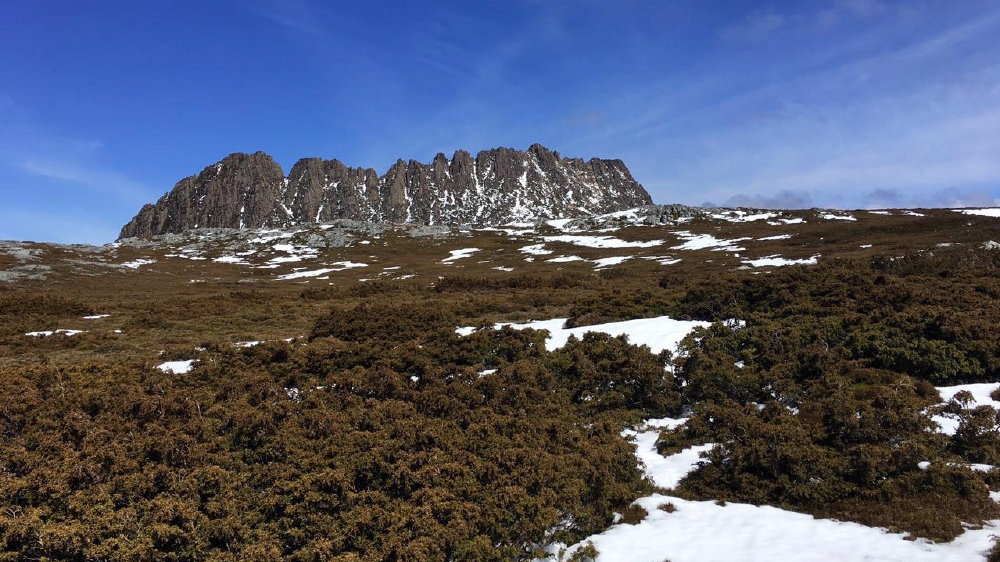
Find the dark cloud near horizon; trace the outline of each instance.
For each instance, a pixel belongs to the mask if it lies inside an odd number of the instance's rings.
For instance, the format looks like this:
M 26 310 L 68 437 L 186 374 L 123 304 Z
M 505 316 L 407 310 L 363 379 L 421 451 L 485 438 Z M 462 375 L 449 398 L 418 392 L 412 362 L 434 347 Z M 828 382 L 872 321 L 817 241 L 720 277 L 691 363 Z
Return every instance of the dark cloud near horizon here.
M 906 197 L 896 189 L 888 188 L 879 188 L 870 192 L 863 197 L 863 207 L 868 208 L 897 208 L 907 206 Z
M 852 199 L 863 204 L 850 208 L 877 209 L 908 208 L 952 208 L 975 207 L 1000 207 L 1000 200 L 985 190 L 965 190 L 957 188 L 948 188 L 925 194 L 907 194 L 895 188 L 877 188 Z M 772 194 L 751 194 L 741 193 L 732 195 L 720 202 L 706 201 L 701 205 L 705 207 L 742 207 L 768 209 L 805 209 L 817 207 L 824 208 L 847 208 L 821 193 L 818 198 L 807 192 L 790 190 L 782 190 Z
M 702 206 L 711 207 L 744 207 L 770 209 L 802 209 L 814 207 L 813 199 L 808 193 L 786 190 L 782 190 L 772 195 L 760 194 L 734 194 L 721 203 L 707 202 Z

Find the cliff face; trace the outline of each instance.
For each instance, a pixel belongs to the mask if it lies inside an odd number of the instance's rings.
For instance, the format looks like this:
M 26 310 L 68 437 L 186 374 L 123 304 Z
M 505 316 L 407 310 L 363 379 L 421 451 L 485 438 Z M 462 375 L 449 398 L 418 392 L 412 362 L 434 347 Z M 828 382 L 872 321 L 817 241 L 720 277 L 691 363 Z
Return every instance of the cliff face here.
M 652 203 L 648 192 L 634 180 L 622 160 L 565 158 L 537 144 L 522 152 L 504 147 L 483 151 L 474 156 L 460 149 L 450 159 L 439 153 L 430 164 L 399 160 L 381 177 L 374 169 L 351 168 L 336 160 L 309 158 L 297 161 L 286 178 L 280 166 L 264 153 L 233 154 L 196 175 L 183 179 L 154 205 L 147 205 L 121 230 L 120 238 L 152 236 L 195 228 L 234 228 L 285 227 L 300 223 L 329 221 L 343 218 L 375 222 L 438 224 L 447 223 L 487 226 L 532 219 L 580 217 L 617 211 Z

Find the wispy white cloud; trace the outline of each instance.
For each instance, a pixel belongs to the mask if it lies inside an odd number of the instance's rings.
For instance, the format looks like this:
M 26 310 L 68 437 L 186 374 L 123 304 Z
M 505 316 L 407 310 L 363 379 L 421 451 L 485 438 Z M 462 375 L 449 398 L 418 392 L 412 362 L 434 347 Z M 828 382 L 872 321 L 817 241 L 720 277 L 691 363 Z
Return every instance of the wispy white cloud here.
M 1000 191 L 1000 64 L 995 62 L 1000 54 L 991 39 L 1000 31 L 1000 11 L 994 10 L 940 29 L 937 33 L 904 43 L 885 41 L 845 59 L 836 57 L 805 72 L 772 70 L 756 79 L 727 68 L 711 69 L 672 89 L 651 83 L 644 92 L 628 96 L 632 111 L 616 114 L 634 116 L 591 134 L 590 141 L 618 147 L 657 201 L 736 203 L 772 206 L 782 203 L 798 206 L 870 206 L 886 200 L 892 189 L 900 196 L 890 200 L 923 205 L 985 200 Z M 881 3 L 852 5 L 859 17 L 882 13 Z M 942 190 L 952 186 L 959 189 L 946 196 Z
M 738 41 L 759 42 L 767 39 L 776 32 L 784 27 L 788 23 L 788 19 L 785 15 L 769 9 L 754 11 L 737 23 L 728 26 L 719 31 L 719 38 L 728 41 Z
M 7 102 L 0 105 L 0 120 L 6 124 L 0 131 L 0 188 L 5 198 L 0 220 L 3 225 L 1 237 L 30 237 L 36 240 L 70 242 L 107 242 L 114 239 L 119 229 L 115 222 L 127 220 L 127 215 L 157 195 L 159 190 L 152 188 L 107 164 L 104 160 L 106 148 L 100 140 L 57 133 L 39 124 L 25 107 L 7 97 Z
M 286 28 L 295 33 L 301 33 L 318 36 L 327 36 L 329 32 L 313 5 L 306 0 L 261 0 L 247 4 L 251 10 L 279 25 Z
M 20 169 L 26 173 L 71 184 L 98 194 L 126 200 L 146 199 L 153 191 L 149 187 L 118 172 L 98 166 L 91 162 L 81 161 L 71 156 L 50 154 L 29 157 L 20 163 Z

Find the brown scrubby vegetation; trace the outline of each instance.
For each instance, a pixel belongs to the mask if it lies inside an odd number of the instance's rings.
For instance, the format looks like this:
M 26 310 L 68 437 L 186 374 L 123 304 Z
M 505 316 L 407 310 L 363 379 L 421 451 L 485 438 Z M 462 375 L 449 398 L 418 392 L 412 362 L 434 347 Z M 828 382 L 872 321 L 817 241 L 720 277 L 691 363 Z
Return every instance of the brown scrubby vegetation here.
M 180 378 L 147 367 L 94 363 L 66 369 L 44 366 L 0 371 L 6 391 L 0 398 L 1 463 L 0 492 L 5 508 L 0 515 L 0 547 L 16 559 L 322 559 L 353 553 L 365 560 L 500 560 L 533 556 L 548 540 L 578 540 L 609 525 L 612 513 L 625 507 L 646 488 L 629 446 L 619 434 L 628 402 L 605 403 L 600 416 L 583 407 L 565 377 L 546 367 L 542 354 L 523 351 L 542 348 L 541 334 L 505 330 L 461 341 L 455 336 L 402 341 L 392 355 L 374 354 L 366 344 L 319 338 L 309 345 L 265 344 L 249 349 L 207 352 L 192 374 Z M 631 353 L 613 359 L 605 349 L 597 354 L 635 371 L 656 358 Z M 497 376 L 477 374 L 486 362 L 500 367 Z
M 935 432 L 928 410 L 940 400 L 932 384 L 999 381 L 1000 337 L 992 327 L 1000 318 L 989 292 L 1000 288 L 993 274 L 996 251 L 951 249 L 899 259 L 835 260 L 815 267 L 786 269 L 763 278 L 726 278 L 689 291 L 676 305 L 680 315 L 711 320 L 740 318 L 746 325 L 720 322 L 688 339 L 676 369 L 684 400 L 696 413 L 680 432 L 662 432 L 660 449 L 667 452 L 694 443 L 717 442 L 705 465 L 685 479 L 679 491 L 692 497 L 722 497 L 728 500 L 767 504 L 907 531 L 914 535 L 947 540 L 963 532 L 961 523 L 999 516 L 1000 510 L 986 493 L 989 478 L 965 465 L 1000 461 L 1000 421 L 992 407 L 967 408 L 955 401 L 941 409 L 959 416 L 959 429 L 952 438 Z
M 134 273 L 63 277 L 0 291 L 0 560 L 525 560 L 555 541 L 571 543 L 609 527 L 616 512 L 637 523 L 644 515 L 633 500 L 651 491 L 621 430 L 648 418 L 691 415 L 687 425 L 660 435 L 662 453 L 701 443 L 719 444 L 674 493 L 691 499 L 750 502 L 880 526 L 938 540 L 954 538 L 967 525 L 1000 516 L 987 490 L 1000 490 L 1000 473 L 971 471 L 969 463 L 1000 464 L 1000 420 L 992 409 L 973 407 L 960 396 L 942 407 L 934 385 L 1000 381 L 999 252 L 977 246 L 985 237 L 1000 238 L 996 222 L 943 213 L 936 218 L 878 218 L 852 225 L 817 222 L 801 226 L 793 239 L 761 242 L 762 251 L 795 258 L 824 253 L 819 265 L 741 271 L 741 259 L 708 250 L 685 253 L 681 263 L 665 266 L 639 258 L 596 271 L 590 262 L 523 262 L 519 242 L 492 233 L 431 242 L 386 235 L 384 247 L 358 247 L 329 258 L 400 264 L 417 278 L 358 280 L 358 272 L 332 273 L 330 280 L 275 283 L 272 271 L 167 259 Z M 490 328 L 496 322 L 567 317 L 567 327 L 661 315 L 714 322 L 685 341 L 679 354 L 653 354 L 623 338 L 591 333 L 548 352 L 541 331 Z M 780 227 L 698 220 L 684 226 L 722 237 L 766 237 Z M 960 420 L 954 437 L 936 433 L 929 416 L 940 411 Z M 672 239 L 660 229 L 634 227 L 615 234 L 631 240 Z M 155 364 L 195 358 L 195 369 L 185 376 L 162 373 Z M 482 247 L 476 259 L 440 264 L 451 247 Z M 58 328 L 87 330 L 73 336 L 26 337 L 24 332 Z M 617 254 L 566 245 L 589 260 Z M 484 328 L 466 337 L 455 335 L 457 325 Z M 110 318 L 83 321 L 80 316 L 103 313 Z M 493 269 L 496 264 L 518 267 L 513 273 Z M 122 259 L 145 256 L 123 248 Z

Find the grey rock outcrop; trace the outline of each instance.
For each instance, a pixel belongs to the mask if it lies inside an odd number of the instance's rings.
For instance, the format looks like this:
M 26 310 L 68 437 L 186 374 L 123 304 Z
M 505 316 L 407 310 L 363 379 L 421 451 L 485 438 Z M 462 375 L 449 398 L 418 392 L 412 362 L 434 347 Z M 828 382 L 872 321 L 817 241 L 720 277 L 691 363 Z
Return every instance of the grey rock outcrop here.
M 373 168 L 349 168 L 339 161 L 308 158 L 297 161 L 286 178 L 280 166 L 263 152 L 230 155 L 215 165 L 206 167 L 200 174 L 183 179 L 154 205 L 146 205 L 121 231 L 120 238 L 145 237 L 200 228 L 273 228 L 341 219 L 402 224 L 460 224 L 486 226 L 534 219 L 582 217 L 622 210 L 652 203 L 649 193 L 633 178 L 622 160 L 564 158 L 536 143 L 525 152 L 503 147 L 479 152 L 475 157 L 459 149 L 450 160 L 439 152 L 430 164 L 399 160 L 381 177 Z

